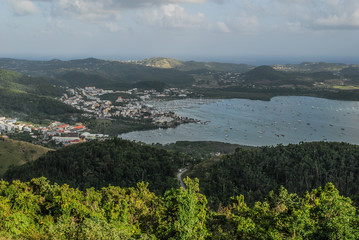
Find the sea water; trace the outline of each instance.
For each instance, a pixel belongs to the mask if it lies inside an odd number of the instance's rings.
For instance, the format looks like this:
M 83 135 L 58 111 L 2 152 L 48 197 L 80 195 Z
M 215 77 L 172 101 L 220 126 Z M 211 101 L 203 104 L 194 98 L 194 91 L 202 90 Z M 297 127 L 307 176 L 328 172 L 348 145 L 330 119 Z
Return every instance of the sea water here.
M 119 135 L 122 138 L 142 142 L 149 144 L 156 143 L 166 144 L 178 141 L 215 141 L 254 146 L 261 146 L 316 141 L 331 141 L 346 142 L 359 145 L 359 102 L 330 100 L 319 98 L 297 96 L 273 97 L 270 101 L 265 101 L 242 99 L 226 99 L 206 101 L 200 100 L 179 100 L 155 103 L 155 107 L 174 112 L 181 116 L 200 120 L 206 124 L 198 123 L 184 124 L 174 128 L 150 130 L 146 131 L 137 131 Z

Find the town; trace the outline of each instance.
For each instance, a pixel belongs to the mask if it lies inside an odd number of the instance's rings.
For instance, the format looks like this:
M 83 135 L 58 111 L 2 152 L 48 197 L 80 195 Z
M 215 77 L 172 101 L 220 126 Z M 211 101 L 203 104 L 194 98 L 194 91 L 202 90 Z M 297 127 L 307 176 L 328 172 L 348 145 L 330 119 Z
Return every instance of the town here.
M 164 91 L 148 90 L 141 91 L 136 88 L 125 91 L 106 90 L 94 87 L 86 87 L 84 88 L 67 88 L 65 93 L 59 100 L 83 112 L 82 116 L 86 118 L 114 119 L 119 118 L 124 118 L 137 120 L 142 119 L 148 119 L 154 126 L 167 128 L 176 126 L 185 123 L 201 123 L 201 121 L 182 117 L 173 112 L 154 107 L 153 103 L 157 101 L 162 101 L 170 99 L 183 99 L 189 97 L 200 97 L 189 91 L 176 88 L 165 89 Z M 86 127 L 83 123 L 79 122 L 72 125 L 56 121 L 51 123 L 47 126 L 43 126 L 22 122 L 15 118 L 0 117 L 0 131 L 2 139 L 11 136 L 26 136 L 30 142 L 43 145 L 52 144 L 60 146 L 65 146 L 92 140 L 103 140 L 109 138 L 109 136 L 101 133 L 95 133 Z M 112 97 L 114 101 L 107 100 Z
M 32 140 L 31 142 L 39 144 L 45 145 L 52 141 L 53 143 L 61 146 L 65 146 L 78 143 L 83 142 L 90 140 L 99 139 L 99 140 L 109 138 L 109 135 L 99 134 L 93 134 L 87 131 L 86 132 L 87 128 L 80 123 L 77 123 L 74 125 L 65 124 L 60 122 L 52 122 L 50 125 L 46 126 L 35 125 L 30 123 L 25 123 L 12 118 L 0 117 L 0 130 L 2 138 L 8 138 L 8 135 L 21 134 L 27 134 Z
M 153 101 L 161 101 L 171 99 L 183 99 L 189 97 L 202 97 L 186 90 L 175 88 L 164 89 L 163 91 L 151 90 L 141 90 L 134 88 L 127 91 L 122 91 L 106 90 L 93 87 L 87 87 L 83 88 L 67 88 L 67 93 L 62 96 L 59 100 L 76 108 L 85 112 L 82 116 L 108 119 L 121 118 L 140 119 L 150 119 L 154 125 L 160 127 L 174 127 L 180 124 L 187 123 L 193 123 L 200 121 L 193 119 L 184 118 L 171 111 L 170 112 L 157 109 L 153 106 Z M 113 102 L 108 99 L 113 97 Z

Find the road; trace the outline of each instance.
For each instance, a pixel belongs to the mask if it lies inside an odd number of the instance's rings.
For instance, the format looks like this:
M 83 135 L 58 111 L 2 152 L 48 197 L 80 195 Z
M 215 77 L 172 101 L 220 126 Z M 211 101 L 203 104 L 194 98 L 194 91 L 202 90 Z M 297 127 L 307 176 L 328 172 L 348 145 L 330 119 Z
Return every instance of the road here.
M 185 189 L 186 189 L 186 187 L 182 179 L 182 174 L 186 172 L 188 169 L 184 168 L 180 169 L 179 170 L 179 171 L 177 175 L 177 178 L 180 183 L 180 186 Z

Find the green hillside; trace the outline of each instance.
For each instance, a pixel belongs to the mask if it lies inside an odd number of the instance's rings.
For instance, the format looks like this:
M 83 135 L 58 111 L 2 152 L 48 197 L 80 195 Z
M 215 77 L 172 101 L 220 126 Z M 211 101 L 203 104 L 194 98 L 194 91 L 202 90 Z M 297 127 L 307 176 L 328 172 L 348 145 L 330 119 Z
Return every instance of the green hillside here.
M 11 166 L 19 166 L 31 161 L 35 160 L 50 150 L 41 146 L 35 145 L 25 142 L 8 139 L 4 139 L 0 138 L 0 176 L 2 176 L 7 169 Z
M 10 71 L 2 69 L 0 69 L 0 89 L 10 90 L 15 92 L 28 93 L 45 96 L 51 96 L 55 97 L 60 96 L 64 92 L 63 89 L 56 87 L 51 84 L 49 80 L 42 78 L 34 77 L 30 77 L 17 72 Z
M 119 89 L 125 84 L 134 84 L 138 82 L 151 81 L 158 81 L 173 87 L 177 87 L 190 86 L 194 80 L 190 74 L 174 69 L 166 69 L 149 67 L 131 62 L 109 61 L 92 58 L 66 61 L 57 60 L 47 61 L 35 61 L 8 59 L 0 59 L 0 68 L 4 68 L 20 72 L 28 75 L 49 78 L 52 83 L 70 86 L 84 86 L 89 84 L 98 87 L 115 88 Z
M 79 111 L 53 98 L 59 96 L 63 93 L 63 89 L 52 85 L 47 79 L 26 76 L 19 73 L 6 70 L 0 70 L 0 116 L 16 116 L 34 122 L 40 122 L 46 119 L 67 120 L 69 119 L 71 114 L 78 113 Z
M 94 74 L 89 74 L 82 72 L 72 71 L 70 71 L 63 74 L 64 75 L 59 75 L 58 78 L 66 85 L 72 88 L 78 87 L 82 87 L 83 88 L 87 86 L 95 86 L 101 88 L 105 88 L 110 86 L 114 84 L 114 82 L 101 76 Z
M 218 152 L 221 154 L 227 154 L 234 153 L 237 148 L 241 148 L 248 149 L 254 148 L 254 147 L 238 145 L 239 144 L 233 144 L 221 142 L 209 141 L 177 141 L 177 142 L 164 145 L 157 144 L 159 145 L 165 149 L 183 152 L 192 156 L 197 157 L 201 157 L 206 158 L 212 156 Z
M 66 183 L 73 187 L 77 187 L 83 189 L 90 187 L 100 188 L 110 185 L 117 185 L 123 187 L 131 187 L 136 186 L 137 182 L 145 181 L 150 183 L 149 188 L 158 193 L 163 193 L 166 189 L 177 186 L 178 183 L 174 175 L 183 164 L 190 159 L 183 154 L 168 151 L 128 141 L 116 139 L 101 142 L 96 141 L 65 147 L 54 152 L 50 152 L 37 160 L 16 168 L 11 169 L 5 174 L 5 178 L 9 180 L 14 179 L 29 180 L 34 177 L 39 177 L 44 176 L 53 182 L 61 184 Z

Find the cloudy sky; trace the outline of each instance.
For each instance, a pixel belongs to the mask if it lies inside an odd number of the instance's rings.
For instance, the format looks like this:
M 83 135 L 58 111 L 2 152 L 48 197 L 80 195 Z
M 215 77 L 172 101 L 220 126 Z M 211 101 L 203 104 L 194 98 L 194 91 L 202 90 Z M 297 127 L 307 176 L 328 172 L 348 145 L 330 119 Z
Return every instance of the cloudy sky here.
M 280 59 L 286 61 L 313 61 L 322 60 L 333 61 L 338 60 L 359 62 L 359 0 L 354 0 L 0 0 L 0 57 L 34 58 L 41 59 L 59 58 L 63 59 L 93 57 L 108 59 L 139 59 L 156 56 L 173 57 L 184 60 L 216 60 L 237 62 L 254 61 L 253 59 Z

